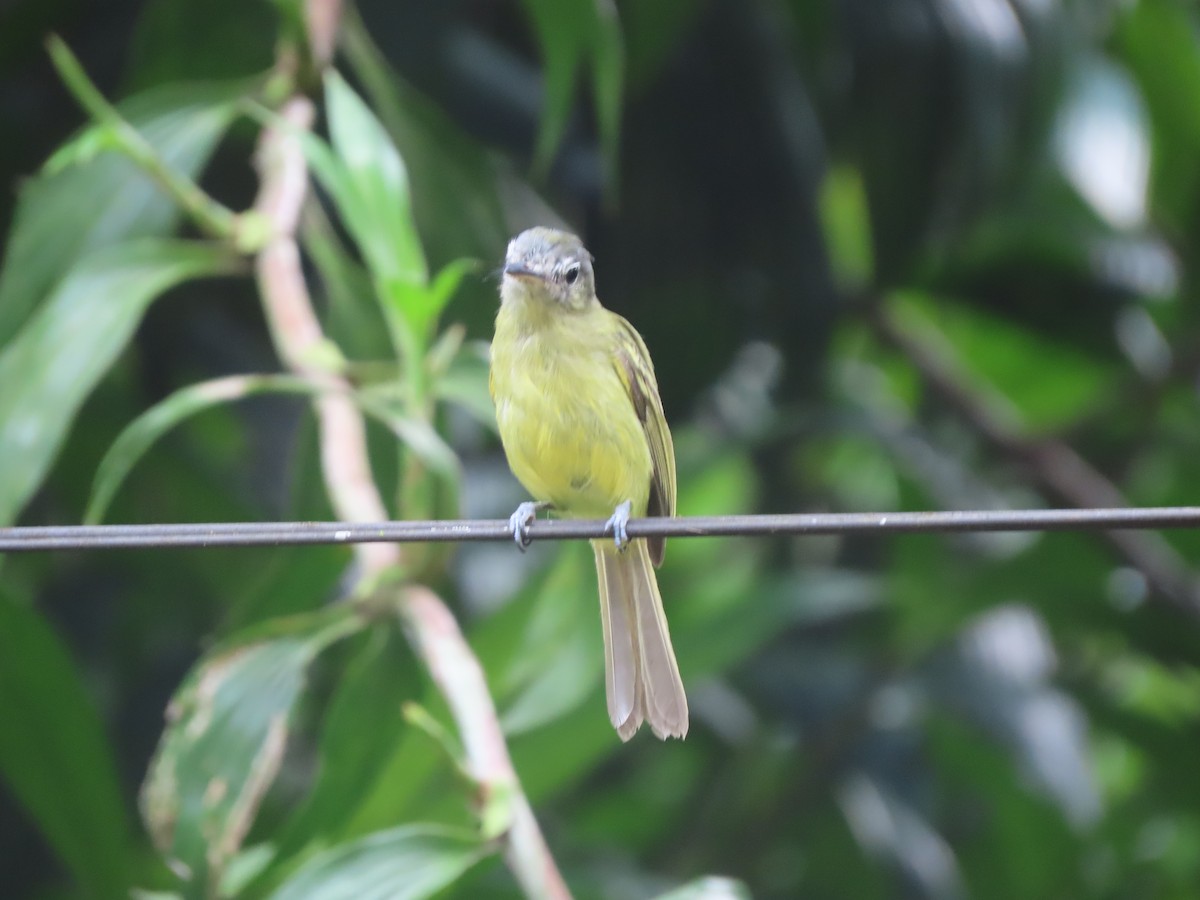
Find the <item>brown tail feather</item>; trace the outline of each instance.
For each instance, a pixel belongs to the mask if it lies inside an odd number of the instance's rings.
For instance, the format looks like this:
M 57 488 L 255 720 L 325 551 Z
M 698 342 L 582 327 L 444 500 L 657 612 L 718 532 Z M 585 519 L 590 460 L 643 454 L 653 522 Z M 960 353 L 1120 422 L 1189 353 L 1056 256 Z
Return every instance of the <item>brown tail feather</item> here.
M 621 553 L 608 541 L 593 542 L 599 584 L 605 648 L 606 692 L 610 719 L 622 740 L 628 740 L 645 720 L 659 738 L 684 737 L 689 729 L 687 700 L 679 673 L 656 580 L 645 541 L 636 539 Z

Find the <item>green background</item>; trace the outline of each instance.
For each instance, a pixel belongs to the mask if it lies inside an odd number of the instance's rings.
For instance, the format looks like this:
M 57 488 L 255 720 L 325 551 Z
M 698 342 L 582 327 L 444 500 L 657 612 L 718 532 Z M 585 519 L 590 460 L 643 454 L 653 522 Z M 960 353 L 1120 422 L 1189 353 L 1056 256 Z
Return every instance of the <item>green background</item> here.
M 426 439 L 429 492 L 405 493 L 392 432 L 372 426 L 377 480 L 397 516 L 505 517 L 522 498 L 490 429 L 479 344 L 489 337 L 504 242 L 528 224 L 565 224 L 595 253 L 599 297 L 637 325 L 653 355 L 678 454 L 681 514 L 1193 504 L 1200 479 L 1200 312 L 1195 299 L 1200 229 L 1200 12 L 1184 0 L 860 0 L 361 3 L 343 29 L 340 88 L 311 83 L 325 110 L 340 89 L 346 119 L 322 121 L 341 166 L 356 146 L 402 158 L 412 211 L 369 188 L 358 208 L 326 178 L 303 233 L 309 279 L 326 327 L 364 392 L 388 405 L 405 391 L 388 339 L 387 266 L 397 260 L 448 272 L 437 334 L 466 328 L 431 422 L 458 457 L 439 472 Z M 693 712 L 687 742 L 618 741 L 606 722 L 594 577 L 586 546 L 469 545 L 430 562 L 426 577 L 451 604 L 486 670 L 521 780 L 568 882 L 579 897 L 650 897 L 719 874 L 761 897 L 1185 898 L 1200 895 L 1200 655 L 1196 532 L 1118 537 L 1070 534 L 693 539 L 672 541 L 659 578 Z M 0 496 L 0 524 L 77 524 L 109 489 L 108 523 L 329 519 L 310 405 L 291 384 L 259 379 L 243 402 L 204 404 L 178 391 L 210 378 L 280 371 L 252 282 L 94 129 L 54 72 L 42 41 L 53 30 L 168 163 L 235 211 L 252 203 L 261 80 L 296 19 L 294 2 L 17 0 L 0 8 Z M 344 548 L 12 554 L 0 561 L 0 884 L 6 897 L 127 896 L 131 887 L 196 897 L 154 850 L 137 798 L 159 741 L 178 781 L 155 782 L 169 802 L 210 751 L 241 773 L 276 711 L 291 723 L 287 753 L 212 896 L 336 896 L 379 859 L 416 895 L 506 896 L 517 892 L 444 749 L 400 712 L 407 701 L 449 721 L 399 629 L 381 625 L 333 635 L 326 610 L 347 588 Z M 194 666 L 203 657 L 226 676 L 208 749 L 163 726 L 168 701 L 200 704 Z M 115 439 L 144 411 L 165 400 L 179 427 L 148 430 L 122 481 L 99 466 Z M 212 833 L 184 806 L 173 849 L 201 858 Z

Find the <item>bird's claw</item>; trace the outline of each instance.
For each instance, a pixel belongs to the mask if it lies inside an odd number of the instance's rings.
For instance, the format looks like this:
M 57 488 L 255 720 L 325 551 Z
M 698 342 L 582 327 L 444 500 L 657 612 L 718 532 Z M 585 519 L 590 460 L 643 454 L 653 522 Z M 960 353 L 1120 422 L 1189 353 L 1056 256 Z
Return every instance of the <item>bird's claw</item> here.
M 529 524 L 536 519 L 537 513 L 542 509 L 546 508 L 546 504 L 530 501 L 521 503 L 509 519 L 509 529 L 519 550 L 523 552 L 531 544 L 532 539 L 528 531 Z
M 627 532 L 627 524 L 631 517 L 631 502 L 627 500 L 617 506 L 613 514 L 607 521 L 605 527 L 605 533 L 613 534 L 614 544 L 618 550 L 623 550 L 629 540 Z

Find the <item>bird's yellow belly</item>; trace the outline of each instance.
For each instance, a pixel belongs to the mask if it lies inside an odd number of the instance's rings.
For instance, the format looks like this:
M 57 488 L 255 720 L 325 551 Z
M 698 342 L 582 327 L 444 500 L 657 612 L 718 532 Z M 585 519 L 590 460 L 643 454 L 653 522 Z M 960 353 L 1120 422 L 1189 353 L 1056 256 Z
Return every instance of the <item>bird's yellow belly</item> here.
M 529 352 L 516 358 L 494 360 L 494 390 L 500 436 L 513 473 L 536 500 L 549 501 L 566 516 L 607 518 L 618 504 L 629 500 L 634 516 L 645 514 L 653 468 L 646 438 L 623 383 L 608 360 Z

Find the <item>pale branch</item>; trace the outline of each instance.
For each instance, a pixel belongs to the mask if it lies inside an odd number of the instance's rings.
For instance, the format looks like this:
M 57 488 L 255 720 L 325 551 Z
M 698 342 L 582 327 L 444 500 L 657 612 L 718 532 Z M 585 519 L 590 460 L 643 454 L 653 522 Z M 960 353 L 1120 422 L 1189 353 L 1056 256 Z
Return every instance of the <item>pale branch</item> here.
M 461 632 L 454 617 L 439 597 L 427 588 L 415 585 L 405 588 L 399 611 L 440 692 L 444 696 L 458 725 L 471 774 L 485 790 L 506 792 L 498 802 L 507 804 L 510 818 L 505 849 L 506 862 L 528 897 L 565 900 L 571 896 L 547 846 L 528 801 L 520 787 L 482 669 Z
M 304 12 L 309 44 L 309 52 L 314 65 L 319 70 L 323 70 L 331 64 L 338 37 L 343 15 L 343 0 L 305 0 Z
M 347 393 L 348 385 L 339 373 L 317 362 L 327 344 L 303 276 L 295 232 L 307 189 L 307 169 L 299 135 L 312 127 L 315 111 L 309 98 L 296 93 L 282 105 L 278 122 L 265 124 L 257 155 L 261 184 L 255 209 L 270 223 L 270 237 L 257 257 L 256 272 L 271 332 L 282 360 L 293 371 L 330 388 L 315 402 L 324 479 L 337 516 L 350 521 L 378 521 L 388 518 L 370 468 L 363 415 Z M 570 896 L 518 781 L 481 667 L 448 608 L 437 595 L 425 587 L 410 585 L 403 587 L 399 611 L 416 648 L 449 706 L 463 743 L 469 768 L 485 791 L 505 791 L 511 818 L 505 846 L 505 861 L 528 896 L 556 900 Z M 386 573 L 399 570 L 403 560 L 397 544 L 356 544 L 362 584 L 376 583 Z M 330 2 L 322 12 L 314 2 L 307 7 L 310 22 L 336 32 L 336 2 Z
M 307 187 L 307 170 L 298 134 L 311 127 L 316 113 L 311 99 L 297 93 L 279 109 L 279 122 L 265 126 L 259 144 L 257 161 L 261 182 L 254 208 L 269 226 L 269 237 L 256 258 L 255 269 L 269 327 L 279 355 L 289 369 L 326 389 L 315 402 L 323 474 L 336 515 L 348 521 L 375 521 L 388 516 L 374 483 L 367 454 L 365 425 L 342 377 L 315 362 L 326 341 L 303 276 L 300 254 L 295 235 Z M 398 547 L 382 545 L 370 551 L 355 549 L 364 577 L 374 577 L 402 562 Z

